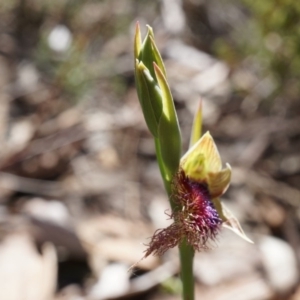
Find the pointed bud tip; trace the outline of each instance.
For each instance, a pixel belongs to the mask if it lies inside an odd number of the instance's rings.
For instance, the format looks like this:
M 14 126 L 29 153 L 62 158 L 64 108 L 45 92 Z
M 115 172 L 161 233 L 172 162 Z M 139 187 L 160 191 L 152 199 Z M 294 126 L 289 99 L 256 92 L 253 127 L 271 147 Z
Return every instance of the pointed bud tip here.
M 154 37 L 154 35 L 153 28 L 151 26 L 147 24 L 146 26 L 148 30 L 148 34 L 153 37 Z
M 137 21 L 135 27 L 135 34 L 138 35 L 140 34 L 140 26 L 139 21 Z
M 201 97 L 200 98 L 198 105 L 198 111 L 202 111 L 203 103 L 203 101 Z
M 228 163 L 226 163 L 225 166 L 229 169 L 230 169 L 231 172 L 232 170 L 231 165 Z
M 140 29 L 139 23 L 137 20 L 136 25 L 135 31 L 134 44 L 134 55 L 136 59 L 139 55 L 141 50 L 142 45 Z
M 210 133 L 210 131 L 207 131 L 203 136 L 203 137 L 207 137 L 213 139 Z
M 163 76 L 164 77 L 163 71 L 162 71 L 158 65 L 154 62 L 153 63 L 154 70 L 156 74 L 156 76 Z
M 141 61 L 136 60 L 137 62 L 137 68 L 141 71 L 143 71 L 147 69 L 147 68 L 143 62 Z

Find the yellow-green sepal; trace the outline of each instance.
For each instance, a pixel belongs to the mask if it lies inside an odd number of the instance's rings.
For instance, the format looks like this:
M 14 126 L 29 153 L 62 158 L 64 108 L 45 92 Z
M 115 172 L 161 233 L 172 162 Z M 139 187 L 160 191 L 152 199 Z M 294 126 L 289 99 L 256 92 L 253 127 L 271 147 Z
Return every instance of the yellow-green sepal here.
M 160 145 L 160 152 L 165 168 L 168 172 L 169 180 L 173 179 L 172 178 L 178 170 L 181 153 L 181 136 L 180 129 L 177 117 L 171 92 L 165 77 L 162 71 L 157 64 L 153 63 L 156 76 L 161 92 L 162 100 L 162 113 L 161 117 L 159 121 L 158 130 L 158 138 Z
M 201 138 L 202 132 L 202 102 L 201 99 L 195 114 L 194 117 L 191 133 L 190 140 L 189 148 L 190 148 Z
M 155 43 L 153 32 L 152 30 L 152 35 L 150 35 L 151 44 L 152 46 L 153 54 L 155 58 L 154 62 L 156 63 L 162 72 L 165 77 L 166 77 L 166 71 L 162 58 L 158 49 Z
M 206 178 L 207 183 L 209 188 L 210 196 L 213 198 L 218 197 L 224 194 L 229 186 L 230 185 L 231 175 L 231 166 L 227 163 L 225 168 L 221 170 L 218 172 L 212 173 L 214 172 L 208 172 Z
M 222 226 L 232 231 L 240 237 L 246 241 L 250 243 L 254 243 L 253 242 L 250 238 L 249 239 L 243 230 L 238 220 L 232 213 L 219 199 L 220 198 L 215 198 L 214 200 L 213 198 L 213 203 L 219 215 L 222 220 L 223 221 Z
M 220 156 L 216 146 L 212 137 L 209 132 L 206 132 L 186 153 L 181 160 L 181 166 L 187 175 L 187 176 L 196 181 L 201 181 L 207 182 L 207 173 L 213 173 L 220 172 L 222 168 L 222 164 Z

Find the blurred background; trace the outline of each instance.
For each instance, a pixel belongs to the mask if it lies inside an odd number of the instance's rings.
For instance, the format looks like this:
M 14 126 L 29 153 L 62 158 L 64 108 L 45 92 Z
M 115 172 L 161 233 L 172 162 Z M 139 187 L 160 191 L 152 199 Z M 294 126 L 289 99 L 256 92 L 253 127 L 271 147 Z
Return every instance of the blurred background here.
M 201 97 L 203 102 L 204 130 L 209 130 L 214 137 L 224 162 L 229 162 L 233 168 L 232 183 L 223 200 L 239 219 L 245 231 L 255 244 L 248 244 L 227 230 L 223 231 L 213 250 L 195 255 L 196 299 L 211 300 L 295 300 L 300 299 L 299 273 L 300 251 L 300 24 L 300 2 L 291 0 L 263 1 L 237 0 L 167 0 L 155 1 L 121 0 L 42 0 L 0 0 L 0 300 L 82 300 L 125 299 L 180 300 L 180 287 L 177 249 L 171 250 L 163 258 L 151 257 L 140 262 L 132 274 L 126 270 L 142 257 L 148 239 L 156 229 L 166 226 L 170 221 L 165 213 L 169 208 L 156 162 L 153 141 L 145 125 L 135 90 L 133 71 L 133 35 L 135 23 L 139 19 L 143 35 L 148 23 L 154 28 L 157 44 L 163 56 L 180 121 L 185 151 L 187 147 L 193 115 Z

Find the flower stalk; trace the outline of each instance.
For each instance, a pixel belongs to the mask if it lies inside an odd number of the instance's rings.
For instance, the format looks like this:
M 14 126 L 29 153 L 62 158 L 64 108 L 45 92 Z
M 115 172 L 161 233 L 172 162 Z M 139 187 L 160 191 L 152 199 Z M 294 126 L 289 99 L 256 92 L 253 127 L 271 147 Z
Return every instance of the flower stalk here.
M 174 220 L 168 228 L 159 229 L 155 232 L 145 252 L 144 257 L 151 255 L 163 255 L 168 249 L 178 246 L 180 254 L 183 295 L 183 300 L 194 300 L 193 258 L 195 251 L 202 251 L 210 248 L 210 242 L 215 241 L 223 226 L 229 228 L 246 240 L 250 241 L 244 233 L 238 221 L 219 199 L 229 187 L 231 176 L 231 168 L 228 163 L 223 169 L 219 153 L 212 137 L 209 132 L 202 135 L 202 104 L 201 101 L 195 115 L 190 140 L 190 148 L 181 158 L 181 134 L 173 99 L 167 80 L 167 74 L 160 54 L 155 43 L 153 29 L 148 25 L 148 31 L 144 40 L 142 42 L 139 25 L 137 24 L 134 44 L 135 66 L 135 76 L 138 96 L 147 126 L 154 138 L 157 159 L 164 185 L 167 192 L 172 210 L 170 217 Z

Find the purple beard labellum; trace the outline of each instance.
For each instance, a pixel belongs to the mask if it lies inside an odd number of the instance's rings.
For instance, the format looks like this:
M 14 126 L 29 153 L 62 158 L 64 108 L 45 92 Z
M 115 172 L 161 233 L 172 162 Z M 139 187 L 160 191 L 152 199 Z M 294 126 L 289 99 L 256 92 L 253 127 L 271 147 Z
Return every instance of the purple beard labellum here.
M 200 251 L 209 248 L 206 243 L 210 240 L 214 241 L 221 228 L 222 221 L 217 212 L 211 200 L 207 184 L 194 181 L 187 177 L 183 170 L 179 170 L 172 184 L 173 196 L 173 200 L 176 206 L 175 211 L 169 216 L 174 219 L 173 224 L 166 228 L 157 230 L 154 234 L 149 244 L 144 257 L 146 257 L 151 254 L 156 255 L 161 255 L 169 249 L 174 247 L 182 242 L 184 238 L 194 249 Z

